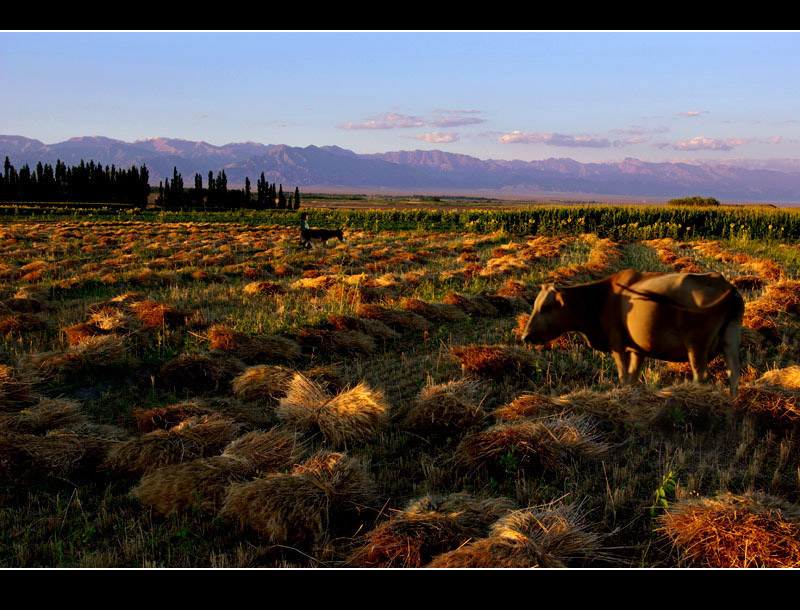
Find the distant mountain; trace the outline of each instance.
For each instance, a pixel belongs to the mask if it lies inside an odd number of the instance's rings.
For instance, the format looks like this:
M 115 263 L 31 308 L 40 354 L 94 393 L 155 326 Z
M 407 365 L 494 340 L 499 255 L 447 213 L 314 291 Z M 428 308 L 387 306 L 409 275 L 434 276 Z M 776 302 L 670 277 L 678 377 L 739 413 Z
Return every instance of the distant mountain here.
M 57 158 L 71 165 L 92 159 L 97 163 L 122 167 L 147 164 L 152 184 L 172 176 L 174 166 L 183 176 L 186 184 L 193 184 L 194 173 L 201 173 L 205 183 L 209 171 L 225 170 L 230 186 L 242 185 L 248 176 L 253 184 L 263 171 L 267 180 L 292 188 L 380 190 L 443 194 L 470 191 L 503 192 L 519 196 L 552 193 L 571 193 L 661 198 L 698 195 L 738 201 L 800 202 L 800 164 L 795 159 L 769 164 L 740 160 L 735 163 L 654 163 L 633 159 L 612 163 L 583 163 L 564 158 L 529 161 L 482 160 L 471 156 L 434 150 L 399 151 L 374 154 L 360 154 L 335 146 L 294 147 L 246 142 L 218 146 L 207 143 L 168 138 L 149 138 L 128 142 L 98 136 L 73 138 L 53 145 L 20 136 L 0 136 L 0 158 L 7 156 L 16 167 L 41 161 L 54 164 Z

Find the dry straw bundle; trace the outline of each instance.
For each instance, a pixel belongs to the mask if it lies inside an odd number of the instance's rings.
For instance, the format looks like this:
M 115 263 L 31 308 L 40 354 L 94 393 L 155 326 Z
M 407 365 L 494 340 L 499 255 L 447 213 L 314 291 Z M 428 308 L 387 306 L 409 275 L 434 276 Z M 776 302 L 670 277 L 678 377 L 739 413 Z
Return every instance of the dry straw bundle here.
M 492 411 L 491 415 L 499 422 L 507 421 L 519 418 L 541 417 L 562 410 L 562 406 L 548 396 L 536 393 L 527 393 L 519 396 L 512 401 Z
M 219 325 L 210 327 L 208 335 L 211 350 L 223 351 L 245 361 L 260 360 L 298 360 L 303 352 L 297 342 L 277 335 L 253 335 L 232 330 Z
M 36 401 L 36 397 L 32 390 L 33 383 L 22 377 L 18 371 L 9 365 L 0 364 L 0 412 L 4 412 L 9 411 L 13 412 L 31 405 Z
M 552 505 L 542 508 L 534 507 L 512 512 L 498 521 L 492 528 L 490 536 L 470 543 L 435 558 L 427 567 L 434 568 L 527 568 L 534 567 L 557 568 L 580 565 L 588 558 L 602 556 L 601 545 L 602 537 L 587 527 L 581 506 Z
M 754 385 L 769 387 L 771 386 L 786 389 L 800 391 L 800 366 L 794 365 L 784 368 L 771 370 L 763 374 L 761 377 L 754 381 Z
M 161 303 L 151 300 L 142 300 L 130 304 L 129 308 L 142 324 L 144 328 L 173 328 L 185 326 L 191 314 L 174 309 L 171 305 Z
M 110 334 L 111 331 L 102 328 L 94 324 L 88 323 L 79 323 L 62 329 L 68 346 L 75 346 L 92 337 Z
M 15 333 L 19 333 L 43 330 L 48 327 L 47 323 L 40 317 L 36 314 L 20 312 L 16 312 L 0 316 L 0 334 L 5 335 L 9 335 Z
M 539 474 L 546 473 L 559 475 L 566 472 L 572 459 L 596 459 L 607 454 L 610 448 L 596 431 L 596 422 L 586 416 L 562 415 L 552 418 L 515 420 L 510 423 L 496 424 L 485 430 L 467 435 L 460 443 L 456 451 L 456 460 L 471 467 L 485 466 L 493 473 L 510 473 L 522 470 Z
M 510 279 L 498 290 L 497 294 L 501 296 L 511 296 L 521 298 L 529 304 L 532 305 L 538 296 L 539 291 L 538 287 L 531 286 L 521 281 Z
M 204 415 L 190 418 L 167 430 L 158 429 L 133 439 L 116 444 L 109 453 L 104 463 L 105 467 L 113 471 L 143 474 L 163 466 L 209 456 L 218 453 L 241 432 L 242 425 L 230 419 L 215 415 Z
M 460 308 L 466 313 L 474 316 L 485 317 L 494 317 L 500 314 L 497 309 L 486 297 L 475 295 L 465 295 L 457 293 L 449 293 L 443 299 L 443 303 L 453 305 Z
M 478 399 L 481 385 L 478 381 L 471 379 L 463 379 L 442 384 L 430 384 L 421 390 L 409 407 L 403 421 L 404 426 L 420 432 L 459 431 L 470 427 L 482 421 L 486 415 Z
M 754 416 L 765 425 L 772 428 L 795 428 L 800 427 L 800 392 L 793 389 L 782 388 L 772 385 L 759 387 L 753 386 L 740 388 L 736 401 L 736 407 L 746 414 Z
M 234 378 L 232 388 L 235 395 L 243 400 L 252 401 L 276 402 L 284 395 L 289 384 L 295 373 L 291 370 L 282 366 L 258 365 L 247 368 L 242 374 Z
M 114 335 L 102 335 L 88 338 L 64 351 L 43 352 L 24 356 L 20 358 L 19 365 L 22 370 L 32 378 L 42 378 L 47 379 L 76 374 L 84 369 L 94 369 L 112 367 L 119 367 L 125 365 L 129 359 L 125 339 Z
M 247 284 L 243 289 L 244 293 L 251 296 L 258 295 L 270 295 L 283 294 L 287 291 L 279 284 L 274 282 L 262 281 L 256 281 Z
M 93 471 L 104 458 L 116 441 L 102 436 L 55 431 L 45 436 L 24 433 L 6 432 L 0 434 L 0 483 L 17 484 L 24 484 L 50 477 L 65 479 L 76 474 Z
M 375 503 L 374 481 L 364 463 L 341 453 L 319 452 L 288 473 L 272 473 L 252 481 L 233 484 L 228 488 L 220 513 L 264 535 L 271 544 L 306 543 L 316 540 L 331 528 L 344 523 Z
M 714 386 L 689 383 L 683 383 L 659 389 L 648 387 L 642 384 L 614 389 L 607 392 L 601 392 L 589 390 L 579 390 L 554 399 L 555 403 L 563 408 L 591 415 L 601 419 L 630 426 L 635 428 L 648 429 L 654 424 L 669 425 L 672 421 L 703 427 L 718 417 L 724 417 L 733 412 L 731 400 L 728 393 Z
M 216 510 L 220 505 L 227 487 L 236 482 L 244 481 L 260 473 L 275 472 L 293 466 L 301 457 L 304 450 L 294 434 L 274 428 L 266 431 L 253 431 L 231 442 L 220 455 L 161 467 L 145 475 L 131 493 L 142 502 L 150 506 L 158 513 L 167 514 L 173 511 L 183 511 L 189 509 Z
M 347 331 L 353 331 L 362 333 L 371 336 L 376 339 L 387 340 L 392 340 L 400 338 L 400 334 L 382 322 L 377 320 L 353 317 L 334 314 L 330 314 L 327 319 L 328 324 L 332 330 Z
M 382 392 L 372 389 L 363 381 L 353 388 L 344 390 L 336 394 L 332 394 L 321 385 L 298 373 L 294 376 L 285 395 L 279 402 L 276 413 L 279 419 L 300 429 L 309 430 L 319 430 L 326 441 L 336 446 L 342 446 L 348 443 L 370 439 L 388 423 L 388 405 Z
M 401 309 L 416 313 L 429 320 L 435 322 L 453 322 L 465 319 L 467 316 L 464 311 L 454 305 L 445 303 L 429 303 L 420 299 L 412 298 L 402 298 L 400 304 Z
M 305 328 L 300 330 L 297 334 L 297 341 L 301 346 L 317 350 L 323 353 L 334 352 L 344 354 L 368 354 L 377 351 L 375 340 L 369 335 L 358 331 L 344 330 L 330 330 Z
M 49 430 L 61 428 L 73 428 L 86 426 L 88 421 L 79 404 L 74 400 L 59 398 L 40 398 L 39 402 L 33 406 L 21 410 L 17 412 L 0 414 L 0 433 L 7 431 L 30 434 L 42 434 Z
M 517 346 L 503 345 L 471 345 L 469 346 L 454 346 L 450 348 L 450 355 L 462 364 L 462 370 L 467 374 L 475 375 L 496 380 L 500 380 L 510 377 L 522 378 L 547 367 L 547 361 L 539 355 L 529 350 Z
M 234 356 L 221 352 L 198 352 L 189 354 L 184 354 L 162 366 L 157 377 L 158 382 L 164 387 L 201 393 L 226 389 L 234 377 L 246 370 L 246 365 Z
M 447 496 L 427 496 L 413 500 L 401 511 L 394 512 L 390 518 L 366 534 L 360 541 L 360 546 L 348 557 L 348 564 L 357 567 L 417 568 L 425 565 L 435 556 L 455 549 L 473 539 L 485 536 L 491 524 L 515 508 L 513 502 L 506 497 L 482 498 L 463 493 L 455 493 Z
M 681 565 L 722 568 L 745 567 L 800 567 L 800 507 L 775 497 L 757 493 L 740 495 L 726 493 L 713 498 L 688 499 L 674 504 L 659 518 L 660 525 L 657 530 L 667 539 L 671 541 L 677 551 Z
M 432 327 L 430 322 L 418 314 L 408 311 L 392 309 L 376 305 L 362 303 L 356 310 L 357 315 L 360 317 L 379 321 L 400 332 L 407 330 L 426 330 Z

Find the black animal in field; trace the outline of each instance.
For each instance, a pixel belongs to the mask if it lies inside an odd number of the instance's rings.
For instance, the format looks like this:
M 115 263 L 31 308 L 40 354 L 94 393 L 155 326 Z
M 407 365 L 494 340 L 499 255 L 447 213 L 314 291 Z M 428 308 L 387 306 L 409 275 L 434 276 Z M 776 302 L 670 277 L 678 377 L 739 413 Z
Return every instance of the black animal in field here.
M 341 229 L 337 229 L 333 230 L 329 229 L 312 229 L 301 229 L 301 238 L 304 248 L 310 248 L 313 241 L 314 242 L 318 242 L 325 245 L 329 239 L 335 238 L 343 242 L 343 233 Z

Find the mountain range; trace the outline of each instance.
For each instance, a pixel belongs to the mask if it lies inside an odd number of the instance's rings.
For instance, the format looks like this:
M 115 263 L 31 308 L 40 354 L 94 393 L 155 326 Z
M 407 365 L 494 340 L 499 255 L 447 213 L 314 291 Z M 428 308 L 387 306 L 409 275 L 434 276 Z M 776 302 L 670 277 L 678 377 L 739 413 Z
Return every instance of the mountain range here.
M 53 144 L 20 136 L 0 136 L 0 158 L 7 157 L 17 169 L 26 163 L 33 168 L 39 162 L 54 164 L 57 158 L 71 166 L 83 160 L 120 167 L 147 164 L 151 184 L 172 176 L 176 166 L 188 187 L 194 184 L 194 173 L 201 173 L 205 185 L 209 171 L 216 173 L 224 169 L 230 186 L 242 186 L 247 176 L 254 185 L 262 171 L 267 180 L 291 189 L 297 186 L 306 191 L 343 190 L 363 192 L 400 192 L 420 194 L 466 194 L 504 196 L 511 198 L 571 194 L 649 198 L 665 198 L 697 195 L 732 201 L 800 203 L 800 163 L 787 159 L 779 169 L 769 169 L 756 164 L 649 162 L 629 158 L 619 162 L 583 163 L 567 158 L 555 158 L 531 161 L 482 160 L 475 157 L 436 150 L 399 151 L 373 154 L 360 154 L 335 146 L 296 147 L 245 142 L 219 146 L 200 141 L 165 138 L 149 138 L 128 142 L 99 136 L 77 137 Z

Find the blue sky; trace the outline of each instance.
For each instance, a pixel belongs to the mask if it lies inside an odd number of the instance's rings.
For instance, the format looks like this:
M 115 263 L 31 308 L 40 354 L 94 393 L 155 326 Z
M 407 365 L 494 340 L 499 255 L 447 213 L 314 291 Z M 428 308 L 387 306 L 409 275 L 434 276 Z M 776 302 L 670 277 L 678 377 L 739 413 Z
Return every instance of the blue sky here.
M 800 158 L 800 32 L 75 32 L 4 32 L 0 33 L 0 133 L 35 138 L 49 144 L 76 136 L 99 135 L 130 141 L 147 137 L 171 137 L 220 144 L 246 141 L 297 146 L 336 145 L 362 153 L 420 149 L 439 149 L 483 158 L 528 160 L 567 156 L 582 162 L 636 158 L 655 161 L 683 159 Z

